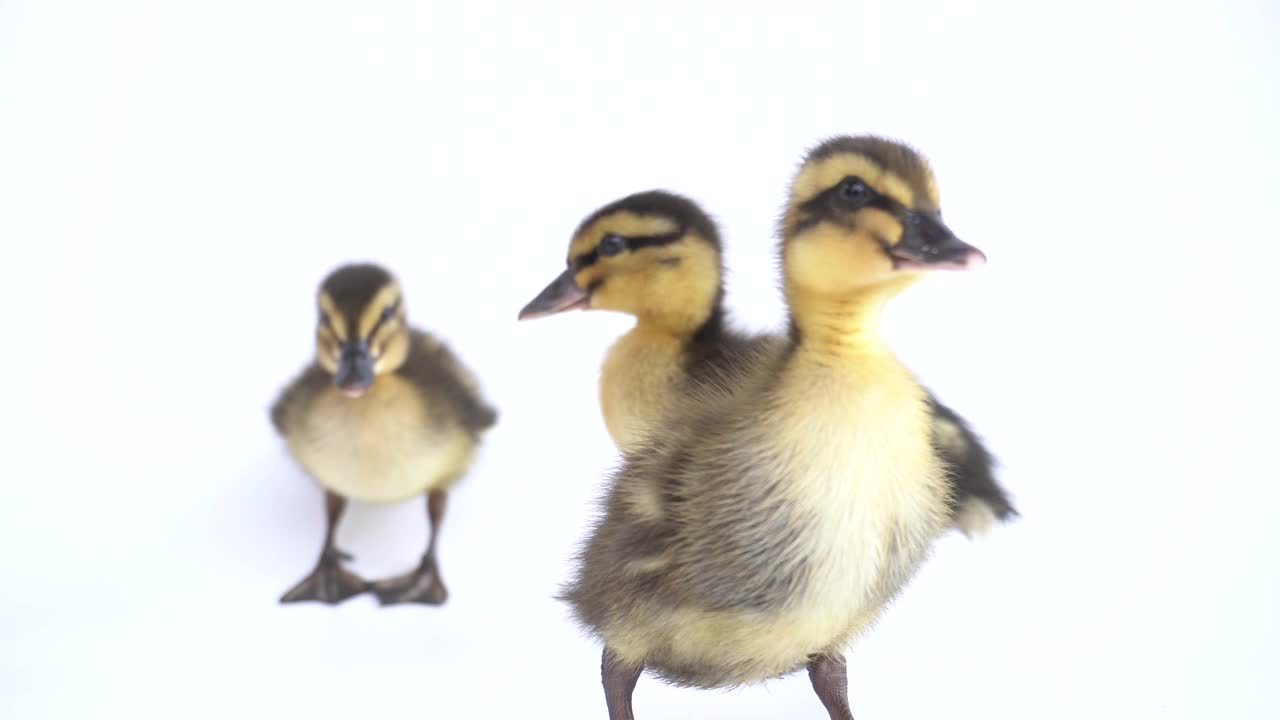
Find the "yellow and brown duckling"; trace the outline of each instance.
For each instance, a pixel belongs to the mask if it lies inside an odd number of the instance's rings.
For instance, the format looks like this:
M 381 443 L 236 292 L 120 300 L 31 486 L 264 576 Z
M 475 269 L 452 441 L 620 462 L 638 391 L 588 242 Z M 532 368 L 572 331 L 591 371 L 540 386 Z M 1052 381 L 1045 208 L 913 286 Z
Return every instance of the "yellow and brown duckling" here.
M 449 490 L 468 470 L 483 432 L 496 422 L 496 412 L 482 399 L 476 379 L 441 341 L 407 324 L 404 300 L 397 280 L 386 270 L 375 265 L 359 264 L 338 268 L 322 282 L 318 296 L 315 360 L 285 389 L 271 410 L 272 422 L 285 440 L 290 453 L 325 492 L 327 527 L 320 557 L 314 570 L 281 598 L 281 602 L 316 601 L 335 604 L 369 589 L 384 603 L 443 603 L 447 596 L 436 558 L 437 541 Z M 367 582 L 341 566 L 348 557 L 335 546 L 335 532 L 348 500 L 385 503 L 395 502 L 424 494 L 430 528 L 427 549 L 418 567 L 403 576 L 375 582 Z
M 650 191 L 631 195 L 602 207 L 582 221 L 570 240 L 567 269 L 519 312 L 521 321 L 579 308 L 618 311 L 636 317 L 636 325 L 612 345 L 605 359 L 598 384 L 604 423 L 621 451 L 641 445 L 672 399 L 689 379 L 704 384 L 731 385 L 736 374 L 750 366 L 772 340 L 767 336 L 748 336 L 728 328 L 723 309 L 721 237 L 713 220 L 691 200 L 667 191 Z
M 634 194 L 605 205 L 584 219 L 570 238 L 567 269 L 520 312 L 520 319 L 540 317 L 573 309 L 606 309 L 634 315 L 637 324 L 610 347 L 600 375 L 600 402 L 605 423 L 617 447 L 624 452 L 639 448 L 676 398 L 689 393 L 728 392 L 786 344 L 786 337 L 776 334 L 747 335 L 729 326 L 724 308 L 722 241 L 714 220 L 694 201 L 670 192 L 656 190 Z M 954 525 L 970 536 L 1017 515 L 1007 495 L 995 479 L 992 456 L 964 418 L 929 394 L 934 440 L 944 458 L 954 486 Z
M 850 720 L 842 650 L 871 624 L 924 560 L 935 539 L 952 519 L 952 485 L 933 441 L 929 395 L 883 342 L 877 327 L 883 304 L 931 269 L 972 267 L 983 259 L 980 252 L 961 241 L 941 222 L 934 179 L 924 159 L 905 146 L 868 136 L 827 141 L 811 152 L 793 181 L 782 227 L 783 276 L 791 323 L 787 341 L 726 392 L 702 393 L 677 400 L 645 444 L 629 453 L 612 480 L 601 519 L 586 542 L 564 596 L 582 625 L 604 642 L 603 682 L 611 720 L 631 719 L 631 692 L 644 669 L 675 684 L 707 688 L 729 687 L 774 678 L 807 667 L 816 692 L 832 719 Z

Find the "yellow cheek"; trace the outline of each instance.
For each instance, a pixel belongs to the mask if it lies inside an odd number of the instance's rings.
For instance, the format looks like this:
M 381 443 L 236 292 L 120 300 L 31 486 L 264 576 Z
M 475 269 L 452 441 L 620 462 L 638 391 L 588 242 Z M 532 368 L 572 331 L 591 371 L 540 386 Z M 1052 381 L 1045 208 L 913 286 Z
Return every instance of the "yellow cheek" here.
M 384 309 L 394 304 L 401 293 L 398 283 L 393 281 L 382 287 L 365 307 L 361 314 L 358 326 L 360 337 L 367 337 L 377 324 Z
M 874 240 L 864 232 L 850 234 L 829 232 L 795 239 L 787 247 L 788 278 L 815 292 L 827 294 L 838 294 L 863 286 L 892 271 L 892 264 Z
M 374 366 L 375 373 L 379 374 L 393 371 L 397 369 L 404 363 L 408 356 L 409 342 L 407 333 L 402 328 L 386 333 L 389 337 L 379 346 L 375 346 L 374 351 L 376 359 Z
M 596 281 L 603 274 L 599 265 L 594 265 L 580 271 L 574 275 L 574 279 L 579 288 L 586 289 L 591 287 Z
M 337 372 L 337 359 L 335 353 L 323 347 L 318 347 L 316 355 L 317 362 L 324 368 L 331 373 Z
M 860 230 L 864 231 L 872 238 L 880 238 L 892 246 L 896 245 L 900 240 L 902 235 L 902 226 L 896 218 L 889 214 L 880 210 L 863 210 L 857 214 L 857 225 Z
M 346 326 L 346 319 L 332 299 L 327 293 L 322 291 L 319 296 L 319 306 L 333 328 L 332 332 L 339 338 L 347 337 L 348 329 Z
M 643 290 L 636 273 L 614 274 L 592 294 L 591 303 L 591 308 L 631 312 L 635 312 L 638 299 L 643 296 Z

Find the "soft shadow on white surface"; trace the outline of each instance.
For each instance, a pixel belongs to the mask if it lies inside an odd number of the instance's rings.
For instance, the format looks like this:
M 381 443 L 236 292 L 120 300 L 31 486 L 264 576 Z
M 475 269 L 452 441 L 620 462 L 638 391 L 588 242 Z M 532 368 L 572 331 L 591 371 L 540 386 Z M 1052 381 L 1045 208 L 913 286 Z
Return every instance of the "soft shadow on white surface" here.
M 773 229 L 788 176 L 807 147 L 827 134 L 875 131 L 907 138 L 935 161 L 948 223 L 992 259 L 984 272 L 934 278 L 894 302 L 885 325 L 901 357 L 990 440 L 1024 519 L 978 542 L 952 536 L 850 658 L 851 695 L 858 718 L 1276 718 L 1280 590 L 1273 519 L 1280 468 L 1270 447 L 1277 396 L 1275 330 L 1277 99 L 1276 9 L 1254 4 L 1078 3 L 1048 10 L 1019 3 L 788 3 L 784 6 L 538 4 L 314 3 L 279 0 L 199 3 L 11 1 L 0 4 L 0 229 L 6 396 L 0 408 L 0 715 L 7 717 L 603 717 L 597 647 L 580 635 L 554 597 L 614 455 L 594 405 L 599 359 L 626 319 L 593 313 L 516 325 L 515 312 L 561 268 L 569 232 L 593 208 L 628 192 L 660 186 L 695 196 L 724 223 L 734 318 L 751 329 L 779 323 Z M 275 600 L 312 566 L 322 535 L 321 495 L 284 454 L 265 409 L 310 353 L 315 283 L 337 262 L 379 260 L 401 275 L 411 319 L 441 334 L 478 373 L 502 416 L 473 471 L 454 495 L 440 548 L 447 607 L 379 609 L 367 596 L 338 607 L 279 607 Z M 683 691 L 642 679 L 635 698 L 640 718 L 821 718 L 804 675 L 730 693 Z M 410 568 L 426 538 L 420 501 L 389 507 L 355 506 L 339 537 L 361 573 L 376 578 Z

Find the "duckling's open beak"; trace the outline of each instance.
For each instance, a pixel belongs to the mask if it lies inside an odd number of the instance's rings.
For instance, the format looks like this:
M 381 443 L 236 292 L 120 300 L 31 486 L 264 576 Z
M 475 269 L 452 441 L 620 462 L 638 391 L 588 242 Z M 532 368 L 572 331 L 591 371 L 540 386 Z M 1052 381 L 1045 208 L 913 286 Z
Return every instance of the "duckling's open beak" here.
M 520 311 L 518 320 L 536 318 L 575 309 L 587 308 L 591 294 L 577 285 L 572 270 L 567 270 L 554 280 Z
M 986 257 L 981 251 L 956 237 L 940 220 L 923 213 L 911 212 L 907 214 L 903 236 L 896 245 L 886 248 L 886 252 L 892 261 L 895 269 L 910 270 L 967 270 L 976 268 L 986 263 Z
M 345 394 L 352 397 L 359 397 L 373 383 L 374 377 L 373 360 L 367 343 L 363 341 L 342 343 L 338 366 L 334 375 L 334 384 Z

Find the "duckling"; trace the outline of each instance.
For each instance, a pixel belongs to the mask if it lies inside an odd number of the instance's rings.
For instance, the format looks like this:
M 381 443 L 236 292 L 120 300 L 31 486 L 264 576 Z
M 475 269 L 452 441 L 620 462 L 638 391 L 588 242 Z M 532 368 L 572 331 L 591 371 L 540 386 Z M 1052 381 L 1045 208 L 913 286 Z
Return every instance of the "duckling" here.
M 607 309 L 634 315 L 637 324 L 612 345 L 604 361 L 599 382 L 599 397 L 606 426 L 617 447 L 624 452 L 640 447 L 675 399 L 698 385 L 698 392 L 728 391 L 787 341 L 781 334 L 747 334 L 730 327 L 724 307 L 722 240 L 715 221 L 692 199 L 668 191 L 654 190 L 625 196 L 594 211 L 581 222 L 570 239 L 568 268 L 520 311 L 521 321 L 576 309 Z M 934 436 L 954 485 L 953 525 L 970 537 L 1017 515 L 1010 500 L 995 478 L 992 455 L 964 418 L 929 394 Z
M 519 312 L 522 321 L 579 308 L 620 311 L 636 317 L 636 325 L 612 345 L 603 364 L 598 387 L 604 422 L 616 445 L 623 450 L 641 445 L 662 413 L 686 381 L 727 385 L 778 337 L 750 336 L 727 327 L 723 304 L 721 239 L 715 223 L 694 201 L 676 194 L 658 190 L 633 194 L 601 207 L 583 220 L 571 238 L 568 268 Z
M 581 625 L 605 644 L 601 672 L 611 720 L 633 719 L 631 692 L 644 669 L 674 684 L 705 688 L 732 687 L 807 669 L 815 691 L 832 720 L 851 720 L 843 648 L 867 629 L 923 562 L 931 545 L 952 517 L 952 485 L 933 439 L 930 397 L 882 340 L 877 327 L 883 305 L 928 270 L 972 268 L 986 259 L 941 222 L 936 184 L 925 159 L 904 145 L 873 137 L 841 137 L 823 143 L 810 153 L 792 183 L 781 227 L 783 279 L 790 319 L 787 337 L 726 392 L 695 392 L 675 403 L 644 445 L 627 453 L 604 500 L 603 514 L 584 544 L 573 577 L 562 594 Z
M 484 432 L 496 423 L 497 412 L 482 399 L 476 378 L 445 345 L 431 335 L 408 325 L 400 284 L 388 270 L 368 263 L 340 266 L 324 279 L 319 290 L 315 359 L 282 393 L 269 414 L 292 456 L 325 491 L 326 531 L 318 563 L 310 574 L 282 596 L 281 603 L 308 601 L 336 604 L 370 589 L 382 604 L 409 603 L 442 604 L 448 596 L 436 559 L 437 540 L 451 487 L 466 473 Z M 351 558 L 335 546 L 335 531 L 349 499 L 383 503 L 395 502 L 425 493 L 429 532 L 428 546 L 417 568 L 399 577 L 369 583 L 343 567 L 341 561 Z

